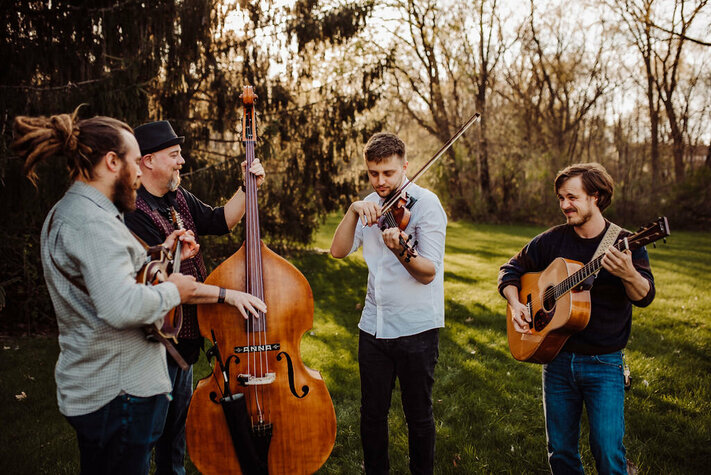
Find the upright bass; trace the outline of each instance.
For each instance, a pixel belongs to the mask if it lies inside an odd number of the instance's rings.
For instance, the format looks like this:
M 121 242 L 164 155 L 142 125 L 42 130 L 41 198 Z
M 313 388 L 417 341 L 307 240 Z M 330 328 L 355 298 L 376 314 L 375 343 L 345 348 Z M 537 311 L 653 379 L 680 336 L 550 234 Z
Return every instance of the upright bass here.
M 307 280 L 295 267 L 269 249 L 260 240 L 256 178 L 248 172 L 245 182 L 246 204 L 246 237 L 243 246 L 214 270 L 205 281 L 209 284 L 241 290 L 261 298 L 267 305 L 267 313 L 244 319 L 236 309 L 223 304 L 199 305 L 198 318 L 201 333 L 214 344 L 207 353 L 209 359 L 215 361 L 212 373 L 198 383 L 189 408 L 186 427 L 187 447 L 191 460 L 202 473 L 289 474 L 313 473 L 326 461 L 335 443 L 336 429 L 335 411 L 324 381 L 318 372 L 305 366 L 300 357 L 300 340 L 313 323 L 313 295 Z M 241 97 L 244 105 L 243 132 L 248 171 L 254 158 L 254 146 L 257 139 L 254 103 L 256 98 L 251 86 L 246 86 Z

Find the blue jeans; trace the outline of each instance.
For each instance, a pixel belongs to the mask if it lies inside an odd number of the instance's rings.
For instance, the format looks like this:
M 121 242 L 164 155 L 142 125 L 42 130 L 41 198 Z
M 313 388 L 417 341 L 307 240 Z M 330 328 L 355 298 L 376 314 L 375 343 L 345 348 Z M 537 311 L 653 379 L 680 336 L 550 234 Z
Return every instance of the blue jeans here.
M 76 431 L 79 445 L 81 474 L 148 474 L 150 465 L 150 456 L 152 448 L 162 431 L 169 400 L 164 394 L 150 397 L 137 397 L 129 395 L 120 395 L 95 412 L 84 415 L 67 417 L 68 422 Z
M 185 475 L 184 461 L 186 446 L 186 440 L 185 427 L 188 409 L 193 391 L 192 372 L 192 366 L 186 371 L 181 370 L 173 360 L 168 359 L 168 370 L 172 385 L 172 400 L 169 405 L 164 430 L 156 445 L 155 454 L 156 475 L 168 474 Z
M 364 466 L 367 474 L 383 474 L 389 472 L 388 439 L 388 415 L 395 378 L 399 379 L 404 413 L 408 427 L 410 470 L 413 474 L 433 474 L 435 443 L 435 427 L 432 405 L 432 391 L 434 380 L 434 370 L 438 357 L 439 330 L 433 329 L 419 334 L 393 339 L 378 339 L 360 330 L 358 357 L 361 383 L 361 436 L 364 454 Z
M 601 355 L 590 355 L 562 352 L 552 361 L 543 367 L 543 393 L 549 463 L 553 474 L 584 474 L 579 452 L 580 421 L 584 402 L 586 408 L 590 429 L 590 447 L 595 460 L 598 474 L 626 474 L 626 452 L 623 444 L 624 428 L 624 383 L 622 353 L 618 351 Z

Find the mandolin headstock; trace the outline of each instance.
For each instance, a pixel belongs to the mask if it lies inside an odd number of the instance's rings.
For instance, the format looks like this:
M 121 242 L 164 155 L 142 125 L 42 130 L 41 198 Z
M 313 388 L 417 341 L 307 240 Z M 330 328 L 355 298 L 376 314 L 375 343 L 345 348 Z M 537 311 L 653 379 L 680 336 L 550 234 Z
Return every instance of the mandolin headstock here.
M 171 218 L 173 222 L 173 224 L 176 230 L 183 229 L 185 228 L 184 223 L 181 217 L 174 208 L 171 208 Z

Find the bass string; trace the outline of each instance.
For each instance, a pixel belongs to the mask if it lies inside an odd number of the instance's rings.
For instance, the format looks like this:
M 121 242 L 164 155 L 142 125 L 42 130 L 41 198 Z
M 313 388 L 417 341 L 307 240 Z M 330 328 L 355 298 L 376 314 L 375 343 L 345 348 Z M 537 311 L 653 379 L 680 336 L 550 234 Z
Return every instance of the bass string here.
M 246 291 L 252 295 L 257 296 L 256 288 L 259 276 L 256 266 L 258 255 L 256 248 L 258 244 L 258 216 L 256 212 L 256 202 L 248 172 L 245 172 L 245 201 L 247 225 L 247 273 L 249 281 Z M 248 312 L 247 340 L 248 350 L 247 357 L 248 361 L 247 374 L 248 379 L 259 377 L 258 369 L 260 365 L 256 335 L 259 330 L 260 321 L 253 315 Z M 254 155 L 254 140 L 245 141 L 246 148 L 246 169 L 250 169 Z M 257 407 L 257 412 L 261 414 L 261 406 L 260 395 L 256 384 L 247 389 L 253 394 L 253 399 Z M 250 414 L 253 426 L 255 423 L 254 416 Z
M 247 178 L 245 180 L 245 202 L 247 226 L 246 239 L 246 263 L 247 267 L 246 271 L 247 279 L 246 291 L 252 295 L 257 277 L 254 272 L 254 262 L 256 257 L 254 250 L 255 242 L 254 229 L 257 225 L 255 218 L 251 196 L 250 184 Z M 247 351 L 247 369 L 246 373 L 248 380 L 253 377 L 256 370 L 256 354 L 252 351 L 255 343 L 253 339 L 254 325 L 259 324 L 254 320 L 254 316 L 248 313 L 246 329 Z M 249 140 L 245 142 L 247 163 L 246 167 L 249 168 L 252 160 L 253 152 L 253 141 Z M 259 407 L 259 402 L 256 386 L 248 387 L 248 393 L 253 393 L 253 399 Z M 256 422 L 252 419 L 252 426 Z M 250 413 L 250 418 L 254 417 Z
M 251 277 L 251 284 L 248 290 L 251 294 L 263 300 L 264 296 L 263 281 L 263 264 L 261 258 L 261 245 L 259 233 L 256 177 L 247 171 L 245 177 L 249 218 L 251 223 L 250 244 L 249 248 L 250 258 L 249 273 Z M 247 319 L 254 322 L 254 328 L 248 329 L 248 338 L 250 349 L 248 361 L 251 361 L 251 370 L 247 373 L 261 379 L 269 374 L 269 365 L 266 347 L 266 317 L 262 312 L 258 312 L 259 318 L 252 320 L 254 316 Z M 257 384 L 252 387 L 258 412 L 259 422 L 264 422 L 266 409 L 264 403 L 269 402 L 264 400 L 265 392 L 261 384 Z M 254 141 L 247 141 L 247 169 L 251 168 L 254 158 Z M 251 351 L 252 347 L 256 351 Z

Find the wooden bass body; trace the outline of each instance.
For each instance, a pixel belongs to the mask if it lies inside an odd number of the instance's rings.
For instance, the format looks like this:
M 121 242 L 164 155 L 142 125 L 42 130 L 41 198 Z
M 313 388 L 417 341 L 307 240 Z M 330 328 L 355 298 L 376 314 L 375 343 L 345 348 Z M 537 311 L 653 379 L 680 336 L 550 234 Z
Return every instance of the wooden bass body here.
M 571 290 L 556 300 L 552 295 L 552 289 L 583 267 L 583 263 L 558 257 L 542 272 L 524 274 L 521 278 L 521 289 L 518 296 L 522 303 L 528 304 L 532 318 L 530 334 L 517 332 L 513 325 L 510 305 L 507 305 L 507 333 L 510 352 L 516 360 L 536 363 L 548 363 L 559 353 L 562 347 L 571 335 L 585 328 L 590 319 L 590 292 L 586 290 Z
M 314 306 L 310 285 L 298 269 L 260 242 L 263 274 L 264 300 L 267 306 L 266 327 L 262 337 L 257 342 L 247 329 L 246 321 L 236 308 L 223 304 L 199 305 L 198 310 L 199 325 L 204 336 L 212 341 L 211 329 L 219 345 L 223 360 L 230 360 L 228 367 L 231 394 L 243 393 L 248 411 L 256 427 L 261 417 L 270 422 L 271 438 L 268 450 L 268 474 L 311 474 L 320 468 L 330 455 L 336 436 L 336 415 L 326 385 L 319 372 L 305 366 L 300 357 L 300 342 L 303 334 L 312 327 Z M 243 474 L 220 403 L 216 402 L 222 392 L 223 379 L 216 364 L 215 372 L 200 381 L 193 395 L 187 418 L 187 448 L 193 463 L 204 474 Z M 205 283 L 246 291 L 245 245 L 214 270 L 206 279 Z M 252 374 L 264 378 L 269 372 L 274 374 L 273 381 L 255 386 L 240 383 L 240 375 Z M 265 357 L 258 362 L 250 361 L 250 355 L 258 351 Z

